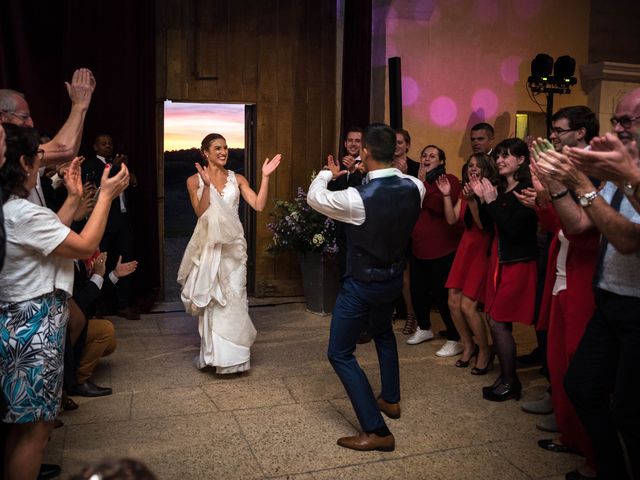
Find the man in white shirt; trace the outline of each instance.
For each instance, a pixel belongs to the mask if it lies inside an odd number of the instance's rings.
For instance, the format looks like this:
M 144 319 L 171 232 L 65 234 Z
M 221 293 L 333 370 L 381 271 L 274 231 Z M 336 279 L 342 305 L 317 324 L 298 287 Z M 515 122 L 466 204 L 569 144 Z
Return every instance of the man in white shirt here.
M 373 450 L 392 451 L 395 447 L 395 440 L 382 418 L 381 411 L 391 418 L 400 418 L 399 368 L 396 342 L 391 323 L 393 302 L 401 293 L 406 250 L 413 227 L 418 217 L 425 191 L 423 183 L 391 167 L 396 141 L 395 131 L 383 124 L 372 124 L 363 134 L 361 157 L 367 175 L 364 184 L 334 192 L 327 190 L 329 180 L 345 174 L 331 157 L 324 170 L 317 175 L 310 187 L 307 200 L 312 208 L 331 218 L 345 223 L 348 246 L 346 272 L 341 290 L 333 310 L 328 351 L 328 358 L 346 390 L 362 428 L 362 434 L 338 439 L 338 445 L 357 450 Z M 379 359 L 383 391 L 376 401 L 367 378 L 353 355 L 358 337 L 366 325 L 372 331 Z

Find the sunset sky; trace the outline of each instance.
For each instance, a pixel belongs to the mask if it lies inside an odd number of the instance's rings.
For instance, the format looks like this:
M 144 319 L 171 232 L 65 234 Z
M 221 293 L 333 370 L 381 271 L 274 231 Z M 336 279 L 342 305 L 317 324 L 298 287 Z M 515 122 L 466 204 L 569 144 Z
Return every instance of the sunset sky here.
M 230 148 L 244 148 L 244 104 L 190 103 L 164 101 L 164 150 L 168 151 L 193 148 L 199 148 L 202 139 L 209 133 L 219 133 L 225 137 Z

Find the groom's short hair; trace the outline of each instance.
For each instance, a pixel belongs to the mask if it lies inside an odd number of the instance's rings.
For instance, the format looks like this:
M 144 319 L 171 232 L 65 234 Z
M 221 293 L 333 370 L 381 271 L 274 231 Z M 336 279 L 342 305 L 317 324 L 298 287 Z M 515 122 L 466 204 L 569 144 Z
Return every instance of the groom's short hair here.
M 396 135 L 395 131 L 385 124 L 379 123 L 373 123 L 366 128 L 362 139 L 362 146 L 367 149 L 374 160 L 384 163 L 391 163 L 394 155 L 396 143 Z

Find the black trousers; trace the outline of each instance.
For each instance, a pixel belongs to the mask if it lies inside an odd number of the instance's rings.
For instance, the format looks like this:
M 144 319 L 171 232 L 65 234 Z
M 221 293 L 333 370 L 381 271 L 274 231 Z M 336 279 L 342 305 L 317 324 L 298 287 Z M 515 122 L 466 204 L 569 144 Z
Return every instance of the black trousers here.
M 617 295 L 597 288 L 595 292 L 596 310 L 587 327 L 565 377 L 564 383 L 566 391 L 588 433 L 594 449 L 599 479 L 640 479 L 640 377 L 637 361 L 640 350 L 640 298 Z M 629 466 L 625 460 L 621 438 L 625 444 Z
M 412 302 L 419 327 L 423 330 L 431 329 L 430 312 L 433 303 L 437 307 L 446 327 L 448 340 L 457 341 L 460 337 L 452 320 L 448 304 L 448 290 L 444 287 L 455 257 L 455 251 L 450 254 L 436 259 L 419 259 L 412 256 L 410 262 L 410 286 Z

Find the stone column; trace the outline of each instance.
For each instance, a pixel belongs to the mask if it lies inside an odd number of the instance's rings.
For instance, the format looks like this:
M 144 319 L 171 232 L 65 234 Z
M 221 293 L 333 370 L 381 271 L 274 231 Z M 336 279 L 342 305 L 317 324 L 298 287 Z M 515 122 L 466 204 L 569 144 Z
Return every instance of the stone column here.
M 628 92 L 640 86 L 640 64 L 634 64 L 610 62 L 606 61 L 584 65 L 580 68 L 581 72 L 581 84 L 584 91 L 588 96 L 588 106 L 598 114 L 600 123 L 600 132 L 604 133 L 610 130 L 610 119 L 620 98 Z

